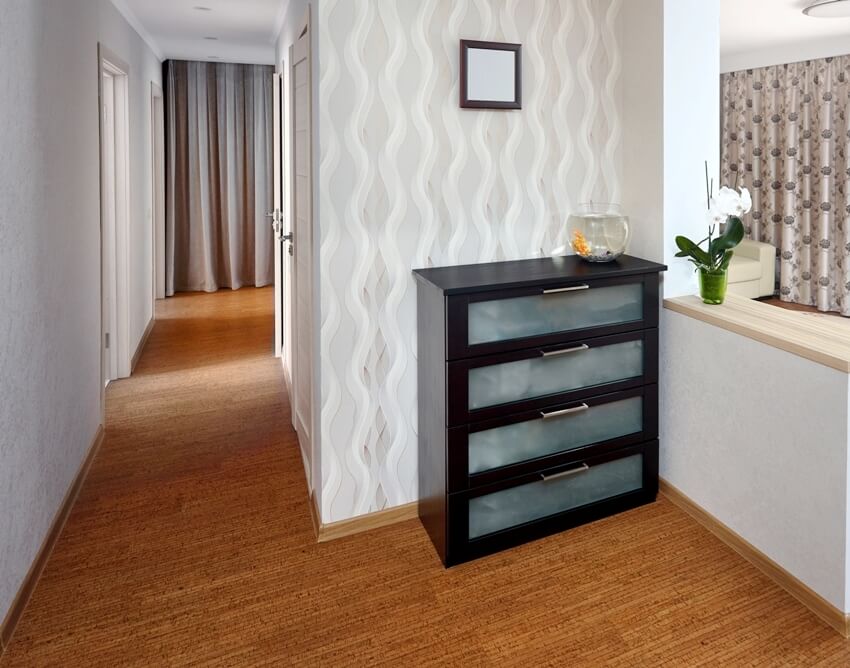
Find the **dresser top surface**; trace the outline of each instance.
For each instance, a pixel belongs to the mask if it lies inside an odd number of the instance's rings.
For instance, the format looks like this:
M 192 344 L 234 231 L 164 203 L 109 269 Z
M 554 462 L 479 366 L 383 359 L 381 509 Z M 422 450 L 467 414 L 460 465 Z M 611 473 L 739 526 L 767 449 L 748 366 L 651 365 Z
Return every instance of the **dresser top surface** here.
M 631 276 L 666 271 L 666 266 L 631 256 L 625 255 L 610 263 L 590 263 L 575 255 L 500 262 L 419 269 L 413 270 L 417 278 L 438 288 L 446 295 L 471 293 L 564 281 L 577 281 Z

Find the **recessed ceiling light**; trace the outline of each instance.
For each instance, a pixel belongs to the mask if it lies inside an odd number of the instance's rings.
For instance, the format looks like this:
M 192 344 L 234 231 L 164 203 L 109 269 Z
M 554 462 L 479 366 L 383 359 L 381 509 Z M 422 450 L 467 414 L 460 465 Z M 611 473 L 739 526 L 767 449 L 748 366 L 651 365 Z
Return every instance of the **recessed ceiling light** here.
M 826 18 L 843 18 L 850 17 L 850 0 L 823 0 L 806 7 L 803 11 L 804 14 L 811 17 Z
M 213 41 L 218 41 L 219 38 L 217 37 L 211 36 L 207 36 L 203 38 L 206 40 Z
M 194 6 L 193 9 L 199 11 L 207 12 L 212 11 L 212 8 L 205 6 Z

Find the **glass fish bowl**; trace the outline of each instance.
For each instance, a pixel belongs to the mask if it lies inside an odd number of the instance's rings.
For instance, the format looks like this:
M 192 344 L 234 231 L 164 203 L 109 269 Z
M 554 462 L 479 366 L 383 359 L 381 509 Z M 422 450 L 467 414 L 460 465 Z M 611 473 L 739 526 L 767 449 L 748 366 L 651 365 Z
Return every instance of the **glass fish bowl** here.
M 619 205 L 591 203 L 581 205 L 576 212 L 568 218 L 567 229 L 570 246 L 577 255 L 590 262 L 610 262 L 615 260 L 626 251 L 630 238 L 629 218 L 621 213 Z

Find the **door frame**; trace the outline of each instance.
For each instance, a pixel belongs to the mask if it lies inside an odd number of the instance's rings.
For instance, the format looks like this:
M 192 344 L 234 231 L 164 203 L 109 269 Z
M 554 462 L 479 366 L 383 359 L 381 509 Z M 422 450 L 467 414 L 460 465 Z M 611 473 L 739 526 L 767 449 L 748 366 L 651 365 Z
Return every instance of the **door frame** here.
M 165 137 L 164 98 L 163 89 L 151 80 L 151 126 L 151 188 L 152 268 L 152 319 L 156 317 L 155 303 L 157 299 L 164 299 L 166 282 L 165 275 Z
M 101 313 L 100 344 L 101 352 L 101 380 L 107 379 L 107 363 L 110 367 L 110 379 L 129 377 L 131 371 L 129 286 L 130 282 L 129 262 L 130 210 L 130 150 L 129 107 L 130 67 L 126 62 L 103 45 L 98 44 L 98 93 L 100 194 Z M 107 170 L 105 151 L 109 144 L 104 118 L 104 76 L 112 76 L 114 83 L 114 144 L 115 152 L 113 164 L 115 172 L 114 187 L 115 206 L 114 243 L 107 248 L 104 240 L 108 231 L 106 227 L 111 223 L 106 218 L 107 200 Z M 107 281 L 114 281 L 115 289 L 115 298 L 111 306 L 112 313 L 105 313 L 103 304 Z M 104 270 L 108 253 L 114 254 L 114 276 L 108 276 Z M 109 333 L 109 351 L 115 350 L 115 369 L 107 360 L 106 333 Z M 107 322 L 114 323 L 114 331 L 110 331 Z M 102 409 L 106 400 L 102 394 Z

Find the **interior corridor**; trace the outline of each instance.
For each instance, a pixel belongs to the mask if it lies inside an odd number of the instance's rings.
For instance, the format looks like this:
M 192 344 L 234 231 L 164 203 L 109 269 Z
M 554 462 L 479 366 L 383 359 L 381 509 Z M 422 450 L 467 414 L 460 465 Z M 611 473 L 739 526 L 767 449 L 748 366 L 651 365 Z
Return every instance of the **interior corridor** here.
M 814 665 L 848 665 L 850 646 L 805 608 L 661 496 L 658 503 L 445 571 L 416 520 L 322 545 L 315 543 L 302 464 L 291 426 L 280 362 L 272 357 L 273 318 L 271 289 L 246 289 L 206 295 L 181 295 L 160 303 L 157 323 L 133 378 L 109 386 L 106 439 L 41 580 L 0 666 L 252 665 L 672 665 Z

